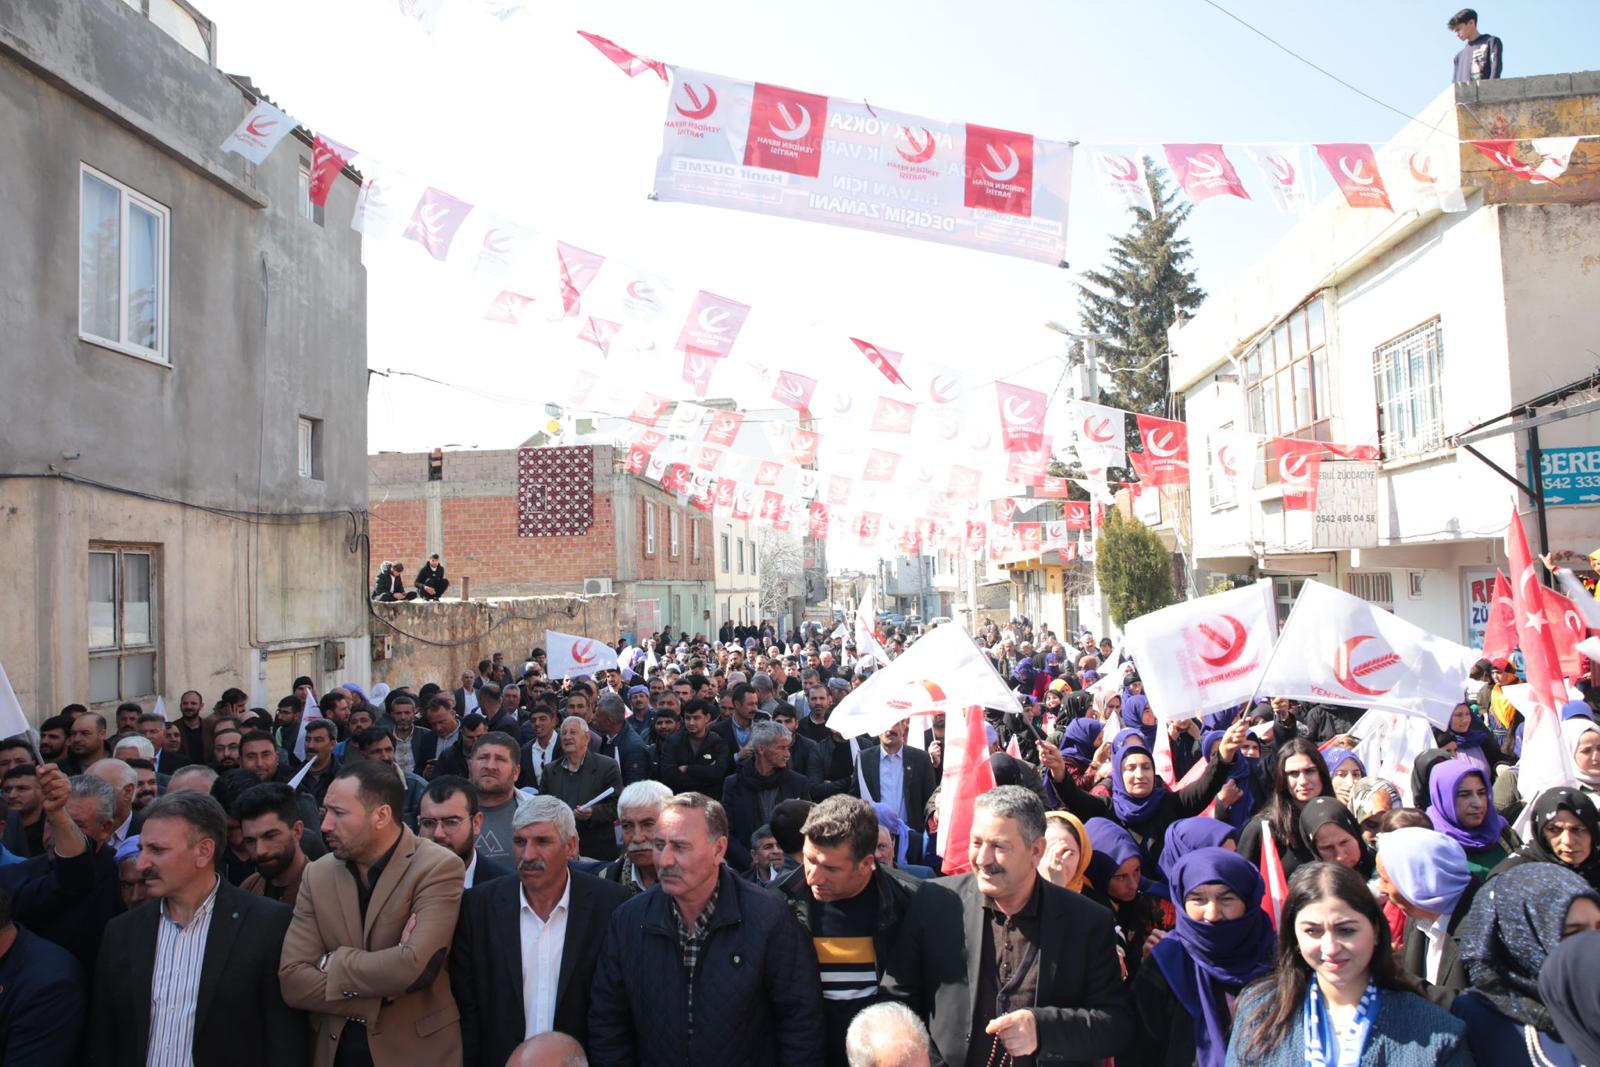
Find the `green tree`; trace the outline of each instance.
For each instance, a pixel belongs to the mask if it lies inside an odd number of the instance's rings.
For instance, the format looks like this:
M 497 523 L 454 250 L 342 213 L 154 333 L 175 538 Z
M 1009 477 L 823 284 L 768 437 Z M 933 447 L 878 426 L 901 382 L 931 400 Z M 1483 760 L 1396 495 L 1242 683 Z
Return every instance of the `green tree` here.
M 1149 156 L 1143 160 L 1155 213 L 1135 207 L 1133 228 L 1115 240 L 1105 269 L 1082 274 L 1080 318 L 1084 331 L 1106 339 L 1097 342 L 1098 360 L 1110 368 L 1109 381 L 1102 378 L 1102 396 L 1095 400 L 1150 415 L 1167 415 L 1169 390 L 1168 363 L 1162 356 L 1168 351 L 1167 332 L 1180 314 L 1189 315 L 1200 306 L 1206 295 L 1195 283 L 1195 272 L 1187 267 L 1193 255 L 1188 239 L 1177 234 L 1194 207 L 1165 182 Z
M 1120 629 L 1130 620 L 1174 603 L 1171 553 L 1156 534 L 1141 522 L 1123 518 L 1118 508 L 1107 508 L 1104 526 L 1096 544 L 1096 573 L 1113 620 Z

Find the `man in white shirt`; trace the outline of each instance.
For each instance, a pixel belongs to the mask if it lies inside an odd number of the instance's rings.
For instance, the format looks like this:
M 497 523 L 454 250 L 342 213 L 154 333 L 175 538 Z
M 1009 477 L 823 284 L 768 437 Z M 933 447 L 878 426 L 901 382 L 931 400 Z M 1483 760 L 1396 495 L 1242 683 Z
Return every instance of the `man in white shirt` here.
M 97 761 L 85 773 L 109 783 L 115 792 L 113 816 L 116 825 L 107 844 L 114 850 L 121 847 L 128 837 L 138 832 L 140 820 L 135 821 L 133 809 L 134 796 L 138 786 L 138 776 L 134 768 L 119 759 L 107 758 Z
M 561 758 L 562 753 L 558 737 L 555 730 L 556 719 L 553 711 L 548 704 L 534 704 L 530 714 L 529 721 L 534 737 L 522 746 L 522 774 L 519 785 L 538 787 L 548 766 Z
M 926 804 L 938 785 L 938 778 L 926 753 L 919 749 L 907 747 L 905 741 L 908 723 L 901 721 L 880 734 L 880 744 L 862 751 L 860 766 L 863 799 L 884 804 L 908 827 L 907 840 L 897 842 L 897 862 L 920 863 L 926 819 Z
M 539 796 L 521 798 L 512 821 L 513 853 L 517 863 L 517 877 L 497 879 L 469 890 L 463 897 L 457 930 L 449 960 L 452 989 L 460 1014 L 465 1067 L 500 1067 L 523 1040 L 555 1029 L 586 1041 L 593 970 L 611 913 L 630 896 L 622 886 L 570 870 L 567 863 L 578 855 L 577 825 L 570 807 L 555 797 Z

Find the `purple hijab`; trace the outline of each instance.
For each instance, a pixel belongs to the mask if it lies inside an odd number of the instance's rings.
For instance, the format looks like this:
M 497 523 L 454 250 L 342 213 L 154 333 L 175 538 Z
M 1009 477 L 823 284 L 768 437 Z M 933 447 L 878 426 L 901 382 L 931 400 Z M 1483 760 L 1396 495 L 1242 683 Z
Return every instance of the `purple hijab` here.
M 1172 992 L 1193 1019 L 1198 1067 L 1223 1067 L 1232 1020 L 1227 998 L 1272 969 L 1278 942 L 1270 917 L 1258 904 L 1265 892 L 1261 875 L 1249 861 L 1222 848 L 1201 848 L 1185 856 L 1172 870 L 1172 898 L 1176 908 L 1176 926 L 1170 935 L 1158 943 L 1151 956 Z M 1241 918 L 1211 923 L 1189 919 L 1183 903 L 1188 891 L 1210 882 L 1226 885 L 1246 903 L 1245 914 Z
M 1199 816 L 1175 820 L 1167 829 L 1158 866 L 1169 886 L 1174 885 L 1175 871 L 1178 863 L 1190 853 L 1203 848 L 1222 848 L 1225 841 L 1233 840 L 1237 845 L 1239 831 L 1228 823 L 1210 817 Z M 1181 898 L 1174 901 L 1181 907 Z
M 1109 819 L 1096 817 L 1085 821 L 1084 826 L 1093 850 L 1087 875 L 1092 886 L 1102 894 L 1107 894 L 1110 879 L 1122 865 L 1131 859 L 1142 858 L 1142 853 L 1135 839 L 1124 827 Z
M 1484 820 L 1476 829 L 1463 828 L 1456 823 L 1456 792 L 1459 784 L 1466 776 L 1475 775 L 1483 781 L 1487 791 L 1490 786 L 1484 770 L 1467 761 L 1451 759 L 1440 763 L 1434 768 L 1429 784 L 1430 804 L 1429 813 L 1435 829 L 1449 837 L 1467 850 L 1480 850 L 1494 848 L 1505 830 L 1505 820 L 1493 806 L 1492 795 L 1488 801 Z
M 1073 720 L 1065 725 L 1060 750 L 1063 756 L 1077 763 L 1082 767 L 1087 767 L 1093 759 L 1097 741 L 1107 726 L 1103 721 L 1085 717 Z
M 1143 798 L 1137 798 L 1128 793 L 1124 784 L 1122 770 L 1124 759 L 1131 754 L 1142 754 L 1154 760 L 1150 748 L 1139 729 L 1126 728 L 1116 735 L 1112 752 L 1113 772 L 1111 776 L 1113 810 L 1118 821 L 1137 828 L 1153 819 L 1168 792 L 1166 784 L 1155 774 L 1152 792 Z

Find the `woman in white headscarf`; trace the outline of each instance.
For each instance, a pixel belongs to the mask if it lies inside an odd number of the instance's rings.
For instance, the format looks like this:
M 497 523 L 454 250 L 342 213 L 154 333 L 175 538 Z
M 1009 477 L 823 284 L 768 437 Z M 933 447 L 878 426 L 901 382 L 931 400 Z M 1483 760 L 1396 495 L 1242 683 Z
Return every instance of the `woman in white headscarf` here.
M 1590 793 L 1600 792 L 1600 727 L 1592 719 L 1580 716 L 1566 719 L 1560 725 L 1576 768 L 1579 787 Z

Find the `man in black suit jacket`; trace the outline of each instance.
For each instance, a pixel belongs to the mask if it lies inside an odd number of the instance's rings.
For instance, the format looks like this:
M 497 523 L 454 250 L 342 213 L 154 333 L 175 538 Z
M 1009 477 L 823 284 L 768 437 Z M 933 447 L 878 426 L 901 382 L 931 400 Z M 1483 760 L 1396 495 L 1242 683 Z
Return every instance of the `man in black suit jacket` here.
M 750 736 L 751 756 L 725 780 L 720 799 L 727 813 L 730 828 L 726 861 L 734 870 L 742 873 L 749 870 L 752 864 L 749 844 L 755 831 L 770 820 L 773 807 L 785 800 L 811 800 L 811 792 L 808 780 L 788 768 L 792 739 L 787 729 L 769 719 L 753 724 Z
M 650 753 L 644 741 L 627 723 L 627 707 L 619 697 L 612 693 L 604 693 L 597 700 L 592 725 L 599 739 L 594 751 L 617 762 L 624 786 L 650 777 L 653 767 Z
M 882 771 L 885 762 L 899 769 L 898 814 L 910 829 L 910 835 L 904 861 L 915 864 L 921 863 L 923 838 L 926 826 L 926 807 L 928 799 L 939 786 L 939 779 L 926 752 L 905 745 L 907 722 L 900 722 L 880 735 L 880 744 L 861 751 L 861 773 L 870 796 L 862 798 L 874 802 L 884 802 Z
M 217 875 L 217 861 L 227 844 L 227 820 L 219 802 L 208 796 L 186 791 L 162 797 L 147 807 L 139 867 L 152 899 L 108 924 L 94 982 L 94 996 L 85 1062 L 102 1067 L 138 1067 L 148 1062 L 152 1041 L 184 1048 L 194 1063 L 225 1063 L 233 1067 L 258 1067 L 308 1062 L 306 1019 L 284 1004 L 277 973 L 280 955 L 293 912 L 280 903 L 242 891 Z M 197 935 L 204 928 L 204 941 L 186 940 Z
M 676 793 L 699 792 L 707 796 L 718 797 L 724 781 L 733 769 L 732 757 L 722 736 L 710 729 L 710 716 L 714 706 L 709 701 L 694 699 L 684 703 L 681 710 L 682 727 L 661 743 L 658 758 L 660 779 Z
M 631 896 L 623 886 L 569 869 L 568 862 L 578 855 L 577 823 L 567 805 L 554 797 L 540 796 L 522 803 L 513 821 L 513 849 L 518 862 L 518 877 L 499 879 L 469 890 L 463 897 L 449 962 L 452 991 L 460 1011 L 464 1067 L 501 1067 L 523 1038 L 552 1029 L 566 1033 L 583 1042 L 587 1040 L 590 992 L 599 951 L 612 912 Z M 547 953 L 537 940 L 555 923 L 562 924 L 561 944 Z M 529 973 L 524 958 L 536 961 L 542 957 L 555 966 Z M 530 994 L 541 1017 L 529 1019 L 526 1005 Z
M 969 1062 L 969 1048 L 979 1062 L 1034 1055 L 1048 1048 L 1052 1064 L 1089 1064 L 1126 1053 L 1134 1033 L 1134 1014 L 1120 974 L 1112 913 L 1084 897 L 1040 879 L 1035 868 L 1044 848 L 1044 810 L 1037 797 L 1021 786 L 1001 786 L 979 797 L 975 803 L 968 855 L 975 872 L 928 882 L 913 899 L 880 985 L 885 996 L 902 1001 L 927 1021 L 938 1064 L 959 1065 Z M 1002 955 L 1014 977 L 1002 987 L 997 974 Z M 1012 989 L 1035 987 L 1031 999 Z

